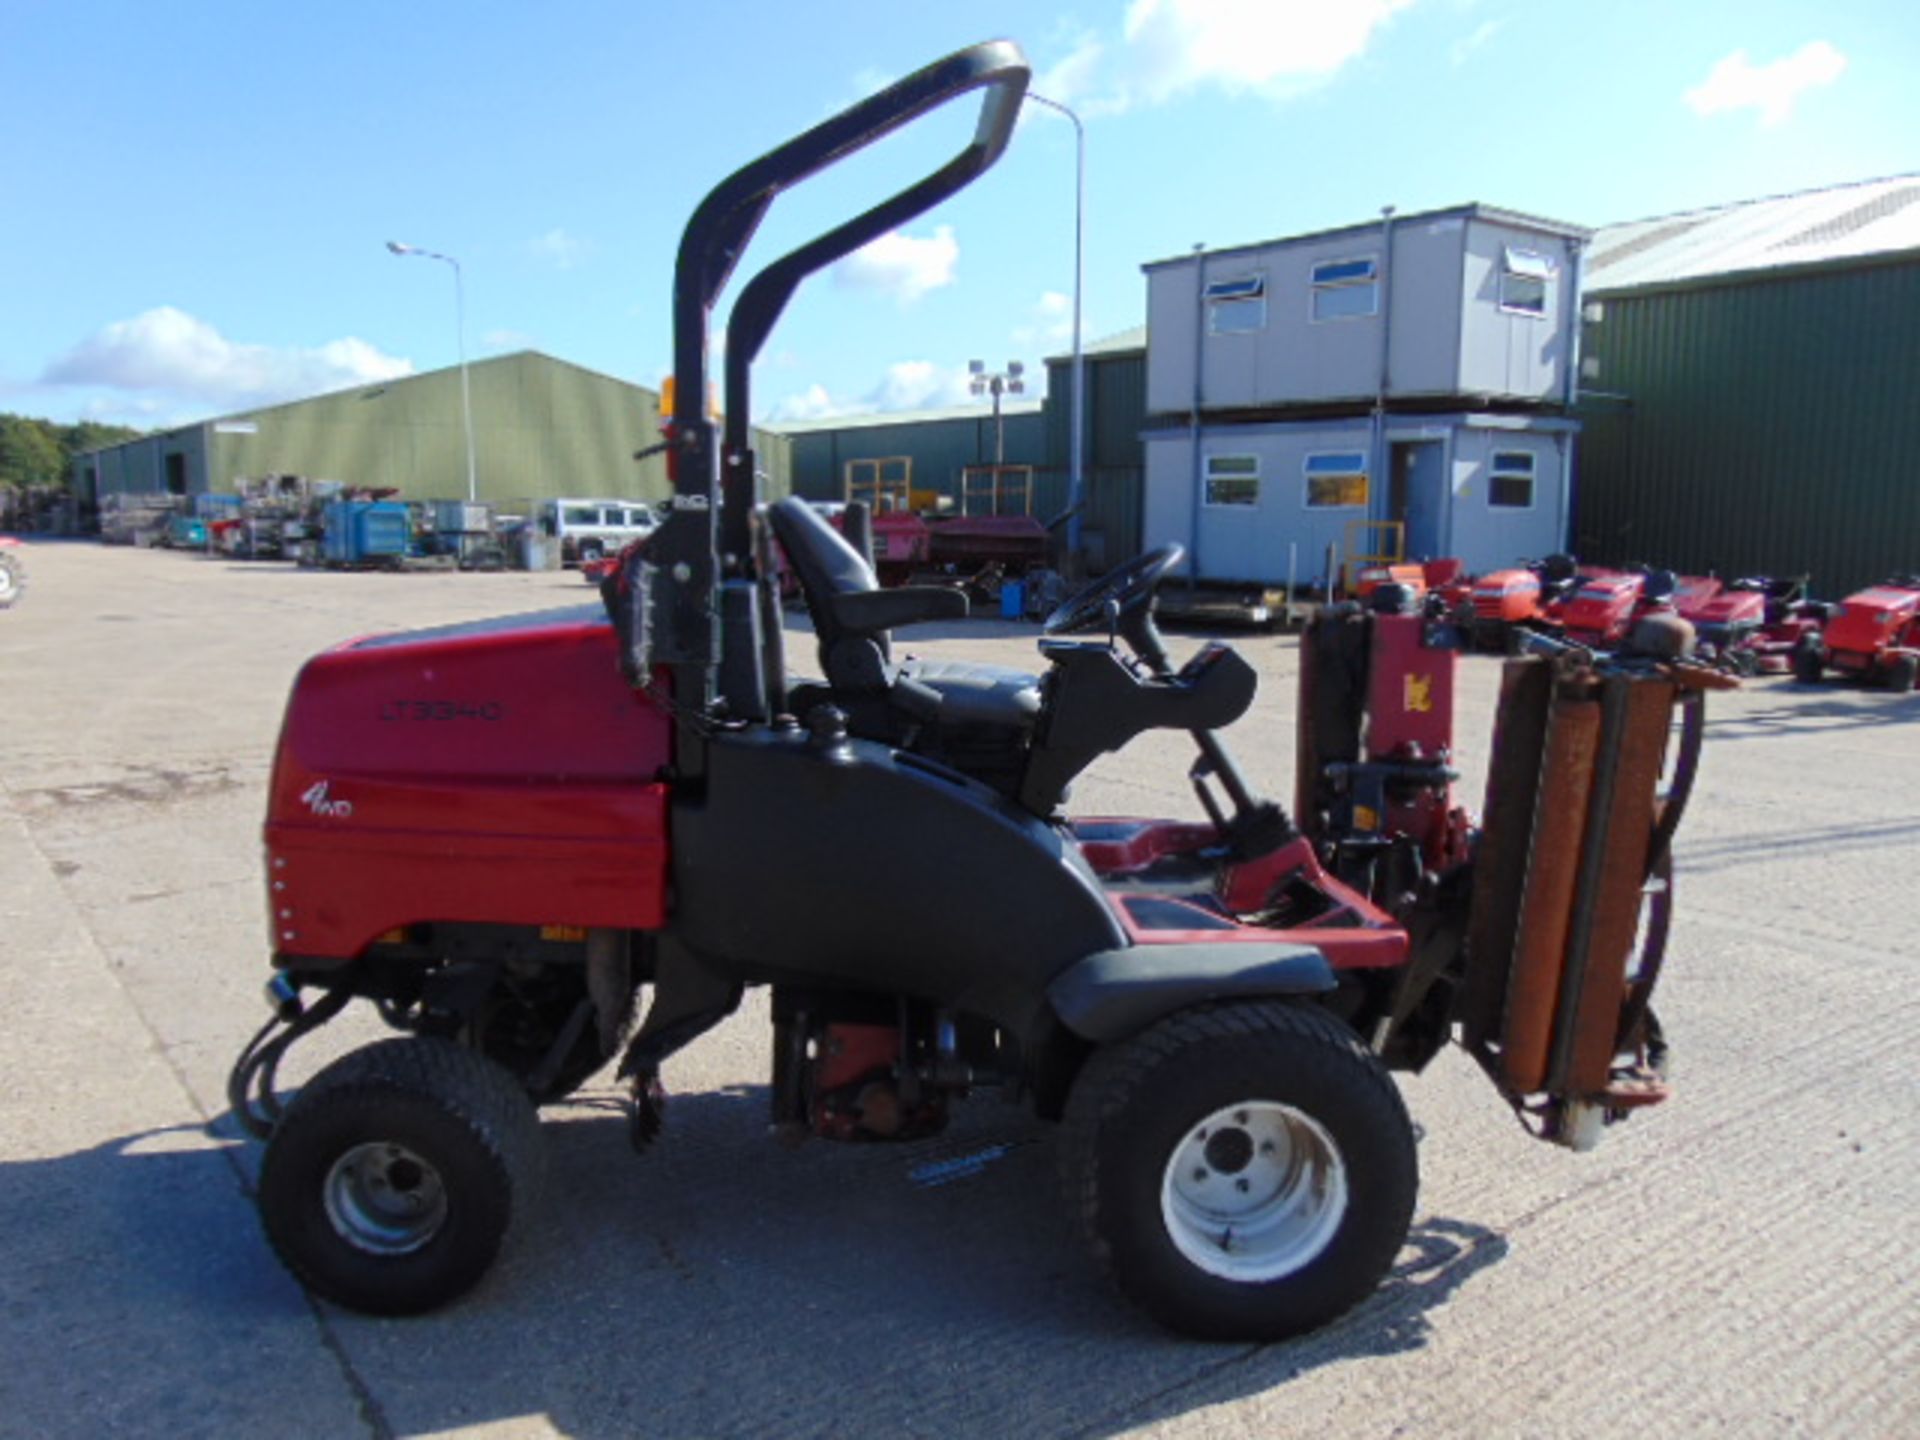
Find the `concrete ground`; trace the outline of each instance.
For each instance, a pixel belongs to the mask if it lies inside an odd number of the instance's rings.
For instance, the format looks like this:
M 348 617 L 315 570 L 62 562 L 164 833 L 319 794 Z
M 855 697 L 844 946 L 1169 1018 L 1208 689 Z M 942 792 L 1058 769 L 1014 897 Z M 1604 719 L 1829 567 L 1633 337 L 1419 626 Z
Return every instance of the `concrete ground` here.
M 264 1245 L 249 1195 L 258 1154 L 225 1116 L 225 1070 L 261 1020 L 266 938 L 258 838 L 271 747 L 289 682 L 304 655 L 347 635 L 590 600 L 576 577 L 335 575 L 68 543 L 31 549 L 29 590 L 0 633 L 0 1435 L 1119 1435 L 1915 1435 L 1920 1427 L 1920 1010 L 1910 954 L 1920 856 L 1920 698 L 1764 680 L 1717 700 L 1701 788 L 1677 849 L 1679 917 L 1661 1010 L 1676 1049 L 1678 1097 L 1579 1157 L 1529 1140 L 1457 1050 L 1402 1086 L 1422 1131 L 1423 1195 L 1410 1243 L 1388 1284 L 1339 1324 L 1290 1345 L 1202 1345 L 1167 1337 L 1124 1307 L 1079 1254 L 1058 1211 L 1048 1130 L 991 1099 L 970 1105 L 948 1136 L 909 1147 L 777 1147 L 764 1138 L 765 1011 L 756 1004 L 669 1064 L 669 1134 L 636 1160 L 609 1087 L 548 1113 L 554 1179 L 539 1226 L 470 1299 L 429 1319 L 377 1322 L 310 1300 Z M 1083 811 L 1192 813 L 1185 741 L 1161 735 L 1100 766 L 1075 796 Z M 1292 640 L 1243 637 L 1266 682 L 1255 712 L 1231 737 L 1258 781 L 1290 793 Z M 1031 665 L 1030 628 L 970 621 L 914 645 L 924 653 Z M 1496 663 L 1466 661 L 1461 736 L 1476 799 Z M 290 1081 L 377 1028 L 343 1019 L 290 1064 Z

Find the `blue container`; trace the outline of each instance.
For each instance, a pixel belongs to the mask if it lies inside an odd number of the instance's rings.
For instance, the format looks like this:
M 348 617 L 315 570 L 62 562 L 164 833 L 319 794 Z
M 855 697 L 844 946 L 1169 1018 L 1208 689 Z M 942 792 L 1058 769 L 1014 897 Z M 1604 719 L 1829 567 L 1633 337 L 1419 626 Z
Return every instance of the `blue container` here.
M 1000 609 L 1002 618 L 1010 620 L 1018 620 L 1025 617 L 1025 587 L 1023 581 L 1010 580 L 1003 583 L 1000 593 Z
M 339 501 L 327 505 L 324 514 L 323 558 L 329 563 L 349 565 L 402 557 L 407 553 L 412 533 L 408 505 L 395 501 Z
M 183 515 L 174 515 L 169 522 L 169 543 L 176 548 L 205 550 L 208 546 L 209 536 L 206 522 L 198 517 Z

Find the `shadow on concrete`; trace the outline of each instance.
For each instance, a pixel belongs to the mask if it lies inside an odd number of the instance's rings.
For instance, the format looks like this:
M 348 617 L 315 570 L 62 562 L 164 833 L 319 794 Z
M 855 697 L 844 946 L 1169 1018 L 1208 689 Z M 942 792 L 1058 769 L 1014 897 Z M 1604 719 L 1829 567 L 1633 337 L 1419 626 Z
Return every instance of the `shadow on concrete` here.
M 1708 740 L 1710 744 L 1832 734 L 1848 731 L 1920 722 L 1920 694 L 1900 694 L 1867 688 L 1835 693 L 1835 687 L 1790 682 L 1783 688 L 1796 702 L 1769 709 L 1746 711 L 1718 710 L 1709 702 Z
M 77 1202 L 94 1217 L 81 1230 L 97 1264 L 74 1291 L 63 1254 L 6 1265 L 13 1300 L 60 1292 L 65 1326 L 87 1328 L 89 1346 L 54 1373 L 14 1384 L 51 1387 L 26 1413 L 45 1411 L 61 1387 L 121 1385 L 129 1351 L 150 1332 L 233 1336 L 240 1357 L 249 1327 L 319 1318 L 313 1347 L 330 1352 L 377 1429 L 404 1434 L 541 1415 L 566 1434 L 1114 1434 L 1142 1423 L 1268 1389 L 1327 1363 L 1412 1350 L 1426 1343 L 1429 1313 L 1507 1251 L 1496 1232 L 1448 1218 L 1423 1218 L 1383 1289 L 1337 1325 L 1289 1345 L 1203 1345 L 1165 1335 L 1128 1308 L 1085 1260 L 1056 1203 L 1050 1130 L 1011 1107 L 975 1101 L 943 1137 L 898 1147 L 809 1144 L 788 1153 L 765 1138 L 765 1089 L 743 1087 L 673 1099 L 666 1134 L 645 1156 L 633 1155 L 617 1100 L 603 1092 L 549 1113 L 549 1195 L 537 1222 L 472 1295 L 435 1316 L 388 1322 L 306 1304 L 269 1255 L 251 1218 L 236 1232 L 236 1175 L 253 1173 L 259 1150 L 177 1149 L 166 1132 L 128 1137 L 75 1155 L 0 1166 L 0 1220 L 14 1233 Z M 189 1397 L 222 1371 L 204 1360 L 170 1376 Z M 52 1364 L 59 1335 L 42 1334 Z
M 1920 819 L 1793 828 L 1789 830 L 1712 839 L 1696 844 L 1683 842 L 1676 848 L 1676 859 L 1683 873 L 1689 878 L 1739 868 L 1755 861 L 1790 859 L 1811 850 L 1826 855 L 1848 851 L 1881 851 L 1920 838 Z

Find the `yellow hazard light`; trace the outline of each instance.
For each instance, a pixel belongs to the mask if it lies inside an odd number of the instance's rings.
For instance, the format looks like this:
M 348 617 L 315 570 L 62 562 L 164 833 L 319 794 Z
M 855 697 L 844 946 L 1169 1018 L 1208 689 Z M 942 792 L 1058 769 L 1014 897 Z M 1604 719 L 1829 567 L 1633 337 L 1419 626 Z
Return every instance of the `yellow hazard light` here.
M 663 420 L 670 420 L 675 413 L 677 393 L 676 377 L 668 376 L 662 381 L 660 411 Z M 707 409 L 709 418 L 717 420 L 723 418 L 717 386 L 709 382 L 707 396 Z
M 377 939 L 376 943 L 385 944 L 400 944 L 405 942 L 407 938 L 407 931 L 403 926 L 389 930 L 381 934 Z
M 544 941 L 564 943 L 584 943 L 587 937 L 586 928 L 563 925 L 543 925 L 540 930 L 540 938 Z

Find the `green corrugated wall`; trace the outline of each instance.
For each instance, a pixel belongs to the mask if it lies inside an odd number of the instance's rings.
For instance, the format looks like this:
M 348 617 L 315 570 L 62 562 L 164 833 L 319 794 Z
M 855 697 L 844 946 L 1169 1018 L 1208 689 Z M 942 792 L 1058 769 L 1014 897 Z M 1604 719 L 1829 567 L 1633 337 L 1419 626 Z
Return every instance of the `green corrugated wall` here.
M 991 409 L 984 406 L 980 415 L 807 431 L 792 436 L 793 492 L 812 500 L 840 500 L 845 498 L 844 466 L 848 460 L 906 456 L 913 460 L 912 485 L 952 495 L 958 494 L 960 472 L 965 466 L 993 463 L 996 443 Z M 1031 412 L 1004 416 L 1006 464 L 1044 464 L 1045 433 L 1042 413 Z
M 633 453 L 659 440 L 658 396 L 651 391 L 532 351 L 477 361 L 469 367 L 479 496 L 508 507 L 533 498 L 565 495 L 664 498 L 668 492 L 663 456 L 635 463 Z M 398 490 L 407 499 L 459 498 L 467 494 L 466 455 L 458 368 L 454 367 L 232 416 L 255 427 L 253 433 L 222 433 L 218 425 L 197 426 L 168 437 L 169 442 L 205 434 L 205 462 L 196 455 L 189 477 L 190 490 L 232 491 L 236 478 L 288 473 Z M 149 439 L 99 453 L 102 491 L 151 488 Z M 789 445 L 785 438 L 756 430 L 754 443 L 773 498 L 786 493 L 790 475 Z
M 1573 533 L 1577 554 L 1596 561 L 1644 561 L 1690 572 L 1812 574 L 1817 593 L 1835 598 L 1895 571 L 1920 571 L 1920 259 L 1597 297 L 1604 313 L 1583 331 L 1584 354 L 1598 372 L 1584 380 Z
M 1143 351 L 1087 357 L 1084 363 L 1088 379 L 1085 505 L 1082 518 L 1083 529 L 1099 533 L 1107 566 L 1118 564 L 1140 552 L 1144 488 L 1144 447 L 1140 437 L 1145 421 L 1146 362 Z M 1069 361 L 1050 361 L 1047 402 L 1047 491 L 1053 503 L 1049 515 L 1065 508 L 1067 502 L 1071 443 L 1072 369 Z

